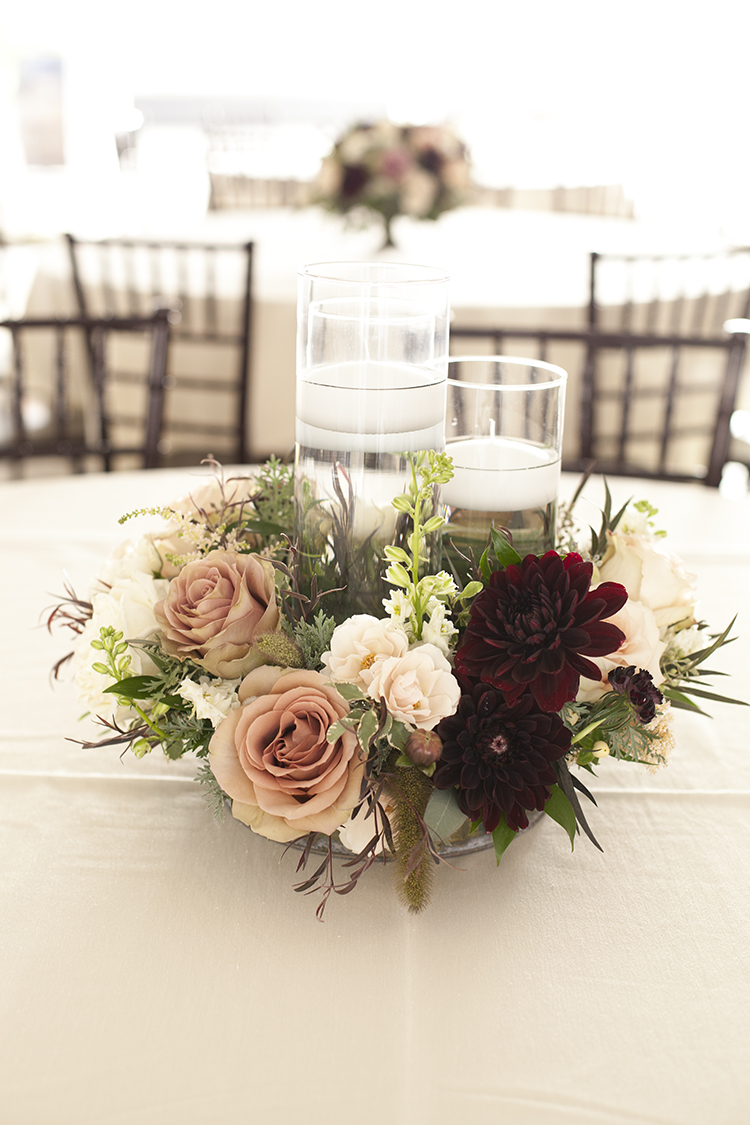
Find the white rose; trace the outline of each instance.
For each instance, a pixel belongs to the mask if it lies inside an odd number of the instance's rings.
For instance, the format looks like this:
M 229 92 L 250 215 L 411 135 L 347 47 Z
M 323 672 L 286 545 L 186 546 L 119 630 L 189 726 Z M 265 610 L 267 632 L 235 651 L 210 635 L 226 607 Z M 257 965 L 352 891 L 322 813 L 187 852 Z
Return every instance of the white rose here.
M 692 618 L 694 613 L 696 596 L 695 576 L 685 571 L 681 560 L 659 549 L 647 539 L 635 534 L 621 534 L 617 532 L 609 536 L 609 545 L 599 572 L 600 582 L 611 581 L 621 583 L 632 599 L 641 602 L 653 611 L 662 635 L 668 627 Z
M 663 681 L 660 665 L 660 660 L 666 646 L 661 640 L 659 629 L 653 611 L 643 604 L 629 598 L 621 610 L 606 620 L 625 633 L 625 639 L 616 651 L 605 656 L 591 659 L 600 669 L 605 679 L 598 681 L 581 677 L 576 702 L 594 702 L 609 690 L 606 677 L 611 670 L 618 666 L 627 667 L 632 665 L 651 674 L 655 687 Z
M 407 652 L 409 643 L 405 632 L 391 618 L 379 619 L 367 614 L 359 614 L 349 618 L 334 630 L 329 651 L 322 654 L 321 660 L 331 680 L 354 684 L 366 691 L 372 679 L 374 666 L 380 660 L 391 657 L 399 657 Z
M 443 653 L 434 644 L 423 644 L 402 655 L 376 661 L 372 667 L 373 674 L 367 693 L 376 700 L 384 698 L 389 712 L 394 718 L 422 729 L 432 730 L 441 719 L 455 712 L 460 698 L 460 688 Z

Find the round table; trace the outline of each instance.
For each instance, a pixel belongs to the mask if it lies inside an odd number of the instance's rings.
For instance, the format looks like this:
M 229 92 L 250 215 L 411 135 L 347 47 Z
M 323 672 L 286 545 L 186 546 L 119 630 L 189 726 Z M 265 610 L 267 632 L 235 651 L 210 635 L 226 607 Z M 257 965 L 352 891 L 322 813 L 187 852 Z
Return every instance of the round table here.
M 588 815 L 604 853 L 580 837 L 572 855 L 565 833 L 546 817 L 515 842 L 497 869 L 491 851 L 438 871 L 432 903 L 423 915 L 410 917 L 392 894 L 390 868 L 377 865 L 350 896 L 329 902 L 323 924 L 315 920 L 315 900 L 293 893 L 296 858 L 232 820 L 213 820 L 193 779 L 193 764 L 80 747 L 80 708 L 71 683 L 50 683 L 49 666 L 65 652 L 65 637 L 50 637 L 38 621 L 66 580 L 82 593 L 106 556 L 128 533 L 115 522 L 122 513 L 185 493 L 195 476 L 173 471 L 75 477 L 0 484 L 6 639 L 2 648 L 4 697 L 0 751 L 0 922 L 3 974 L 0 996 L 0 1120 L 10 1125 L 189 1125 L 219 1122 L 325 1122 L 508 1125 L 739 1125 L 750 1099 L 750 984 L 746 967 L 750 877 L 750 765 L 747 710 L 714 702 L 710 718 L 676 713 L 673 764 L 653 776 L 637 766 L 604 760 L 592 785 L 599 806 Z M 726 694 L 746 696 L 750 655 L 750 504 L 704 488 L 612 480 L 614 503 L 646 495 L 657 507 L 671 547 L 698 576 L 702 613 L 717 631 L 738 611 L 737 640 L 711 662 L 733 676 L 721 685 Z M 602 484 L 591 481 L 590 522 L 597 524 Z

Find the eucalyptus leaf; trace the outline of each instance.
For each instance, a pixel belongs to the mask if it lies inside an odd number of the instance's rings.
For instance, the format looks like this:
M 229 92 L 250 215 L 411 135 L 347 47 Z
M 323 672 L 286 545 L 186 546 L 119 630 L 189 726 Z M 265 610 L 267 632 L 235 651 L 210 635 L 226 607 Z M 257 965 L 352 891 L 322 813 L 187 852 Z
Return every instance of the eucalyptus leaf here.
M 459 809 L 455 789 L 433 789 L 424 814 L 424 821 L 434 836 L 440 841 L 446 841 L 466 822 L 466 815 Z

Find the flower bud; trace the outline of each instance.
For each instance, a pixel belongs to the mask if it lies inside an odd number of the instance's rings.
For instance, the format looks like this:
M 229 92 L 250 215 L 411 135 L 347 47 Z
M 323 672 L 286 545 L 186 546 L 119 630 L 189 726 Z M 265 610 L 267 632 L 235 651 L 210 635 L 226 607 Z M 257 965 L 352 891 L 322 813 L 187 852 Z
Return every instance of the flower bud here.
M 262 658 L 262 662 L 281 667 L 304 668 L 304 660 L 299 646 L 290 637 L 280 631 L 259 634 L 255 636 L 253 648 Z
M 418 730 L 410 733 L 405 746 L 405 752 L 417 766 L 430 766 L 440 758 L 442 751 L 442 740 L 433 730 Z

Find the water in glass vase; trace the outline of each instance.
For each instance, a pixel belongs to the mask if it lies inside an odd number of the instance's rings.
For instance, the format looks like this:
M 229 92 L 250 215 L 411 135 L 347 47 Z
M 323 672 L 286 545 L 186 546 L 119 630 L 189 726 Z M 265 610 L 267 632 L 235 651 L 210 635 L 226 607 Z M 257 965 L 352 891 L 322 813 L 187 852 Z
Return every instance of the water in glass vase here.
M 559 457 L 552 451 L 524 442 L 500 438 L 474 438 L 448 443 L 446 451 L 454 461 L 454 478 L 442 488 L 442 502 L 446 504 L 448 521 L 443 530 L 443 566 L 454 572 L 458 582 L 465 583 L 469 576 L 470 565 L 461 557 L 472 553 L 477 562 L 486 546 L 491 526 L 507 528 L 512 533 L 514 547 L 522 557 L 530 553 L 539 554 L 554 547 L 560 468 Z
M 382 617 L 382 600 L 391 590 L 381 577 L 387 565 L 382 548 L 393 543 L 401 545 L 409 530 L 408 521 L 393 509 L 391 499 L 408 489 L 412 481 L 411 453 L 444 447 L 445 384 L 430 370 L 407 365 L 369 363 L 365 365 L 345 364 L 312 370 L 297 386 L 295 488 L 297 533 L 301 544 L 301 586 L 305 593 L 315 576 L 319 590 L 347 586 L 345 591 L 325 596 L 323 608 L 339 620 L 353 613 L 369 612 Z

